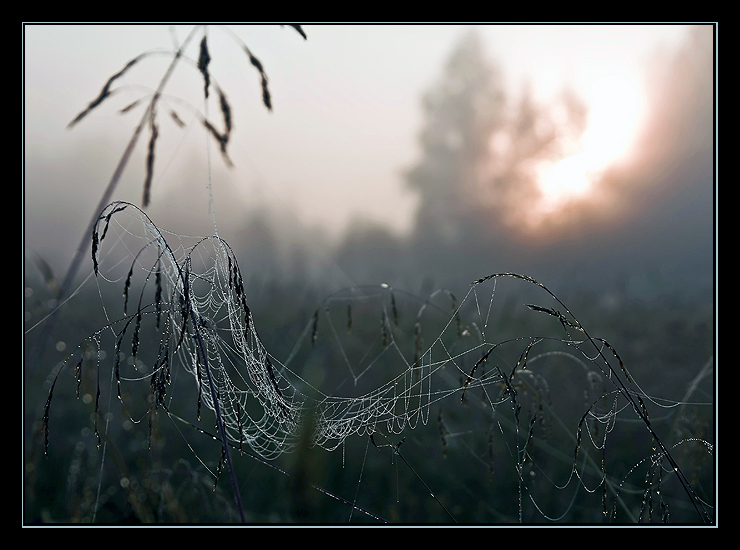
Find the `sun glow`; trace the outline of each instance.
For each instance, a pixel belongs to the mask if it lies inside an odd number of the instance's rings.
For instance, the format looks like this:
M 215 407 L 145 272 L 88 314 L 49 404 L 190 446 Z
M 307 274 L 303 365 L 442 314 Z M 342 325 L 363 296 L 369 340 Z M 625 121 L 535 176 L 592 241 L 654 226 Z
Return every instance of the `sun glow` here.
M 537 214 L 539 219 L 555 214 L 566 205 L 584 197 L 592 190 L 600 175 L 608 166 L 628 155 L 643 115 L 643 96 L 635 71 L 611 75 L 594 82 L 588 95 L 589 113 L 588 126 L 578 144 L 578 152 L 559 161 L 543 164 L 538 171 L 538 185 L 542 194 Z

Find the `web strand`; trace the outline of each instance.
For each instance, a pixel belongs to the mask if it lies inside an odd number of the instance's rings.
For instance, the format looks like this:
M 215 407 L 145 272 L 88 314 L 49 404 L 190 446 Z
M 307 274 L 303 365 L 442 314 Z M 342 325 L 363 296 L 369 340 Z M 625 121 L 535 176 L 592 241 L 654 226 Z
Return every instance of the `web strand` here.
M 116 395 L 131 423 L 151 422 L 158 408 L 176 419 L 175 406 L 190 412 L 193 427 L 204 421 L 206 414 L 216 414 L 220 442 L 267 463 L 298 450 L 307 436 L 311 446 L 325 451 L 344 450 L 350 438 L 368 438 L 379 451 L 378 433 L 404 441 L 427 427 L 437 431 L 444 453 L 460 445 L 491 472 L 494 435 L 499 433 L 515 464 L 518 500 L 515 518 L 525 522 L 525 504 L 530 501 L 543 518 L 558 518 L 537 501 L 531 475 L 547 470 L 538 453 L 545 448 L 549 457 L 564 454 L 548 441 L 553 430 L 570 437 L 571 452 L 564 478 L 550 472 L 545 476 L 553 490 L 566 491 L 576 479 L 579 489 L 591 494 L 600 489 L 620 503 L 621 485 L 607 476 L 604 461 L 608 438 L 638 401 L 644 409 L 637 419 L 647 417 L 644 399 L 657 404 L 634 382 L 615 351 L 605 340 L 589 337 L 568 309 L 530 304 L 525 309 L 560 328 L 560 335 L 520 336 L 491 340 L 494 317 L 493 301 L 497 277 L 509 277 L 540 290 L 542 285 L 525 276 L 499 274 L 476 281 L 460 301 L 450 292 L 433 292 L 427 299 L 405 294 L 384 285 L 348 289 L 326 296 L 284 361 L 268 351 L 257 330 L 237 258 L 228 244 L 216 234 L 201 238 L 163 232 L 134 204 L 116 201 L 101 212 L 94 234 L 93 265 L 107 324 L 91 337 L 100 356 L 104 338 L 115 341 L 109 361 L 99 361 L 97 376 L 112 361 L 106 411 Z M 554 382 L 562 391 L 573 391 L 570 379 L 554 380 L 542 374 L 549 363 L 574 367 L 587 387 L 585 411 L 570 428 L 552 405 Z M 397 443 L 393 450 L 396 490 L 400 492 L 400 462 L 418 480 L 449 519 L 458 516 L 440 499 L 405 449 L 401 455 Z M 311 382 L 302 368 L 311 364 L 331 374 L 321 385 Z M 350 510 L 355 511 L 368 457 L 366 444 Z M 132 395 L 137 387 L 150 393 L 145 409 Z M 489 303 L 482 307 L 479 298 L 484 284 L 491 284 Z M 656 442 L 656 460 L 675 463 Z M 475 438 L 488 438 L 488 451 L 476 449 Z M 176 389 L 175 381 L 188 381 L 189 392 Z M 109 414 L 105 414 L 103 445 L 108 439 Z M 124 293 L 111 296 L 106 287 L 124 287 Z M 606 361 L 606 350 L 620 363 L 616 368 Z M 697 495 L 694 503 L 700 511 L 707 508 Z M 44 418 L 48 428 L 50 393 Z M 469 425 L 454 417 L 464 412 Z M 442 414 L 442 406 L 459 412 Z M 102 414 L 95 399 L 96 418 Z M 660 483 L 652 475 L 648 484 Z

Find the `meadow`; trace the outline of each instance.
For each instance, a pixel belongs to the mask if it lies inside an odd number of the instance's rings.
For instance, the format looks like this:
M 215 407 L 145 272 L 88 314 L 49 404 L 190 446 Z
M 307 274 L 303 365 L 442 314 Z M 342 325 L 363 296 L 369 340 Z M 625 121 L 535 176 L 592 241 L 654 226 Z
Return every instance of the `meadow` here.
M 53 276 L 42 258 L 26 255 L 24 266 L 24 524 L 294 524 L 519 524 L 620 525 L 625 524 L 714 525 L 716 516 L 715 308 L 704 292 L 661 292 L 659 280 L 652 300 L 559 281 L 555 292 L 548 281 L 506 270 L 442 277 L 420 270 L 406 277 L 407 285 L 383 279 L 341 289 L 322 279 L 241 268 L 242 255 L 216 233 L 197 237 L 171 232 L 146 214 L 158 158 L 159 119 L 168 104 L 162 99 L 170 68 L 157 89 L 129 109 L 145 109 L 86 229 L 65 278 Z M 186 47 L 199 41 L 198 54 L 186 62 L 202 76 L 204 101 L 212 100 L 218 108 L 195 119 L 227 164 L 233 107 L 208 70 L 211 53 L 199 27 L 172 54 L 172 68 L 186 59 Z M 130 162 L 144 162 L 145 175 L 139 204 L 115 200 L 115 187 Z M 146 59 L 144 54 L 107 79 L 99 95 L 70 123 L 73 127 L 102 108 L 127 70 Z M 241 46 L 259 81 L 265 110 L 273 108 L 266 68 L 242 42 Z M 132 161 L 135 144 L 149 134 L 144 158 Z M 304 28 L 293 26 L 299 39 L 307 39 Z

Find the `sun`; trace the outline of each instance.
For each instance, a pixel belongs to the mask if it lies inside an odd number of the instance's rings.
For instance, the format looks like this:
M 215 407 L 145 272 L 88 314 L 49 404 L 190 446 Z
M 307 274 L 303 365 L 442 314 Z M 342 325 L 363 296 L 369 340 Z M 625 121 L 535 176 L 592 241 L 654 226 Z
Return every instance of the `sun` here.
M 556 162 L 543 163 L 537 172 L 537 182 L 541 197 L 533 214 L 534 223 L 556 215 L 565 207 L 585 198 L 594 190 L 601 174 L 614 163 L 624 159 L 631 153 L 630 149 L 638 133 L 644 112 L 644 96 L 635 71 L 625 71 L 595 80 L 590 87 L 587 99 L 589 106 L 589 118 L 587 128 L 579 141 L 577 152 Z

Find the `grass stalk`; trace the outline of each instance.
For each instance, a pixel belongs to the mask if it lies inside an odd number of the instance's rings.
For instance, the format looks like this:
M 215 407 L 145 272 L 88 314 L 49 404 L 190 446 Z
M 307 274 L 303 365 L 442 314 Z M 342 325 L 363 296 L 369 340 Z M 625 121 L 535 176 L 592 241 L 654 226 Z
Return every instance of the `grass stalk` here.
M 144 127 L 149 120 L 158 100 L 162 93 L 185 49 L 195 34 L 198 27 L 194 27 L 176 52 L 174 58 L 163 76 L 138 125 L 134 131 L 125 150 L 119 161 L 113 174 L 100 199 L 92 217 L 89 222 L 75 251 L 69 266 L 56 295 L 57 302 L 61 302 L 67 291 L 72 285 L 89 244 L 90 237 L 98 220 L 98 215 L 110 201 L 113 193 L 127 165 Z M 42 361 L 60 309 L 56 309 L 48 319 L 34 349 L 31 354 L 31 359 L 33 363 Z

